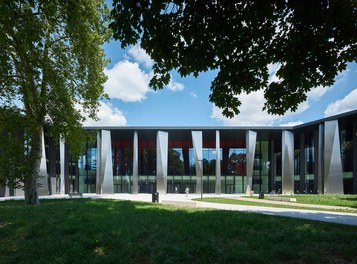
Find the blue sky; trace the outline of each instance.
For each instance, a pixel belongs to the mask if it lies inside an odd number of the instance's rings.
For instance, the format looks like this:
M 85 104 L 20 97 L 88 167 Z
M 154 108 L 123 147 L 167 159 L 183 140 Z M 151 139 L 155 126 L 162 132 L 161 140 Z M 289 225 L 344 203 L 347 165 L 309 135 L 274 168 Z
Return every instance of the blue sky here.
M 89 120 L 84 125 L 91 126 L 217 126 L 271 126 L 294 125 L 304 123 L 329 116 L 357 109 L 357 63 L 348 63 L 348 68 L 337 76 L 335 84 L 330 87 L 319 87 L 312 90 L 306 102 L 300 105 L 296 113 L 288 113 L 283 116 L 273 116 L 262 111 L 264 100 L 262 91 L 247 95 L 241 95 L 242 104 L 240 114 L 232 119 L 224 118 L 219 109 L 209 102 L 210 85 L 217 72 L 213 71 L 203 73 L 197 78 L 191 77 L 181 78 L 176 73 L 172 73 L 172 81 L 165 89 L 158 91 L 153 91 L 148 85 L 152 73 L 151 69 L 152 61 L 148 55 L 138 46 L 133 46 L 124 50 L 120 48 L 120 42 L 112 41 L 104 45 L 104 50 L 111 61 L 105 69 L 108 79 L 104 89 L 110 96 L 110 100 L 101 102 L 100 110 L 98 115 L 101 120 L 96 122 Z M 274 74 L 277 69 L 277 65 L 270 65 L 271 81 L 276 78 Z

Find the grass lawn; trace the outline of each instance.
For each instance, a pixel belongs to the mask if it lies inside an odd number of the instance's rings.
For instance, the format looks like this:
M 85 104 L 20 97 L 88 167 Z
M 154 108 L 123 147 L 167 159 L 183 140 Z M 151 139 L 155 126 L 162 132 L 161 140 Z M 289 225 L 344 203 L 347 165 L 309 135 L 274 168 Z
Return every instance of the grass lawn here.
M 287 205 L 270 203 L 262 203 L 258 201 L 256 202 L 252 201 L 248 201 L 236 199 L 229 198 L 215 197 L 206 197 L 208 198 L 203 198 L 203 202 L 219 203 L 226 204 L 235 204 L 240 205 L 257 206 L 268 207 L 289 208 L 294 209 L 315 210 L 323 210 L 317 207 L 315 208 L 308 208 L 300 206 L 300 207 L 295 203 L 291 203 L 291 205 Z M 331 211 L 338 212 L 336 211 L 345 212 L 352 212 L 354 211 L 340 210 L 326 210 L 325 208 L 325 211 Z M 201 199 L 199 198 L 195 198 L 194 201 L 201 201 Z
M 328 205 L 335 206 L 342 206 L 346 207 L 357 208 L 357 195 L 295 195 L 293 196 L 289 196 L 297 199 L 297 203 L 314 204 Z
M 248 213 L 189 208 L 185 209 L 166 205 L 125 201 L 81 199 L 69 200 L 42 200 L 40 206 L 24 207 L 21 202 L 11 201 L 0 203 L 0 263 L 320 263 L 348 263 L 357 261 L 357 227 L 352 226 Z
M 207 197 L 202 199 L 204 200 L 202 201 L 207 202 L 217 203 L 230 204 L 244 205 L 255 206 L 269 207 L 288 208 L 294 209 L 315 210 L 323 211 L 342 212 L 353 213 L 357 214 L 357 210 L 349 209 L 331 209 L 319 208 L 318 206 L 314 207 L 307 207 L 299 206 L 299 204 L 291 201 L 291 205 L 280 204 L 272 203 L 263 203 L 259 202 L 257 197 L 257 202 L 253 201 L 249 201 L 236 199 L 229 198 L 213 197 Z M 200 197 L 199 198 L 191 199 L 197 201 L 201 201 Z M 266 198 L 265 201 L 269 201 Z
M 357 195 L 309 195 L 299 194 L 301 195 L 285 196 L 281 196 L 283 197 L 287 197 L 296 198 L 297 202 L 295 203 L 312 204 L 324 205 L 337 206 L 341 206 L 346 207 L 357 208 Z M 248 197 L 247 195 L 247 198 L 254 198 L 258 199 L 258 196 L 254 196 Z

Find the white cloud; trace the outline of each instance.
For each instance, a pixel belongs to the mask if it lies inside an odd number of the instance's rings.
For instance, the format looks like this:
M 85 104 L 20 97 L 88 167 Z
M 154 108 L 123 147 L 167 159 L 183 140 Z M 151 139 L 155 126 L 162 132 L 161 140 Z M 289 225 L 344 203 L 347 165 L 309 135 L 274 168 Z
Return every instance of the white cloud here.
M 295 112 L 288 111 L 284 116 L 280 116 L 270 115 L 266 112 L 262 110 L 265 101 L 263 91 L 254 92 L 248 95 L 244 93 L 238 96 L 242 102 L 240 109 L 240 114 L 231 119 L 223 117 L 221 109 L 215 106 L 212 106 L 212 111 L 211 118 L 222 121 L 225 126 L 254 126 L 258 125 L 265 126 L 275 125 L 288 126 L 293 126 L 302 124 L 302 120 L 287 122 L 289 123 L 283 124 L 284 120 L 291 119 L 290 117 L 303 113 L 310 108 L 311 105 L 321 100 L 325 94 L 331 91 L 339 84 L 347 80 L 350 69 L 346 69 L 339 74 L 336 78 L 336 82 L 333 86 L 327 87 L 319 86 L 310 90 L 307 94 L 307 100 L 299 104 Z M 325 116 L 328 116 L 357 109 L 357 91 L 353 91 L 343 99 L 330 104 L 325 111 Z M 276 74 L 280 67 L 280 64 L 268 64 L 269 79 L 268 83 L 280 81 Z
M 171 75 L 171 78 L 169 84 L 167 86 L 168 89 L 172 91 L 182 91 L 184 88 L 185 87 L 184 84 L 180 83 L 175 81 L 173 77 Z
M 104 72 L 108 77 L 108 79 L 104 86 L 106 92 L 110 98 L 115 99 L 119 99 L 125 102 L 139 102 L 146 99 L 146 94 L 150 91 L 149 84 L 150 78 L 148 74 L 141 70 L 138 63 L 135 63 L 124 60 L 125 61 L 120 61 L 114 65 L 114 67 L 110 69 L 105 69 Z
M 317 101 L 321 98 L 324 94 L 332 89 L 330 86 L 325 88 L 321 86 L 314 88 L 307 93 L 308 99 L 300 104 L 295 112 L 287 111 L 284 117 L 276 115 L 269 115 L 266 111 L 262 111 L 265 101 L 264 94 L 263 90 L 253 92 L 247 95 L 246 93 L 242 93 L 239 97 L 242 103 L 240 110 L 240 114 L 231 119 L 226 118 L 222 115 L 221 110 L 217 107 L 213 106 L 211 118 L 223 121 L 223 124 L 227 126 L 236 126 L 234 125 L 243 126 L 268 126 L 280 123 L 287 117 L 296 115 L 305 112 L 310 106 L 312 102 Z M 302 124 L 299 121 L 295 121 L 290 123 L 286 126 Z M 276 68 L 278 66 L 273 66 Z M 273 70 L 269 72 L 273 72 Z
M 269 84 L 273 82 L 279 82 L 282 80 L 276 76 L 276 74 L 280 67 L 281 66 L 280 63 L 276 63 L 274 64 L 268 64 L 268 68 L 269 78 L 268 82 Z
M 136 46 L 132 46 L 128 51 L 128 52 L 134 60 L 136 62 L 143 65 L 147 68 L 151 69 L 152 65 L 153 67 L 154 62 L 151 58 L 145 51 L 145 50 L 140 47 L 139 45 L 134 45 Z
M 296 121 L 294 121 L 283 124 L 281 124 L 278 126 L 285 127 L 291 127 L 299 125 L 304 124 L 304 122 L 300 120 Z
M 132 59 L 137 63 L 145 67 L 145 68 L 149 70 L 150 68 L 149 78 L 151 79 L 153 75 L 153 73 L 151 69 L 154 64 L 154 60 L 152 60 L 150 56 L 146 53 L 147 52 L 138 45 L 136 45 L 131 47 L 128 51 L 129 54 Z M 166 86 L 169 90 L 174 91 L 181 91 L 185 88 L 184 84 L 181 83 L 176 81 L 175 80 L 172 76 L 170 76 L 171 78 L 169 84 Z
M 339 85 L 343 83 L 347 80 L 350 75 L 350 69 L 348 68 L 339 73 L 337 77 L 336 76 L 334 86 Z
M 12 101 L 13 105 L 22 110 L 24 109 L 24 105 L 23 101 L 19 98 L 16 98 Z
M 327 92 L 332 90 L 332 86 L 328 87 L 319 86 L 317 87 L 312 89 L 307 93 L 308 99 L 309 100 L 318 100 Z
M 195 91 L 191 91 L 193 92 L 190 92 L 190 96 L 194 97 L 192 98 L 197 98 L 197 93 Z
M 328 105 L 324 113 L 326 117 L 331 116 L 350 111 L 355 110 L 357 106 L 357 88 L 353 90 L 341 100 L 338 100 Z
M 319 86 L 315 88 L 313 88 L 308 92 L 307 93 L 307 100 L 299 104 L 296 111 L 295 112 L 287 111 L 288 112 L 284 115 L 287 116 L 294 115 L 303 113 L 304 112 L 310 108 L 311 104 L 320 100 L 327 92 L 332 90 L 332 87 L 327 87 Z
M 277 120 L 281 119 L 281 116 L 269 115 L 266 111 L 262 111 L 263 106 L 265 101 L 263 91 L 262 90 L 254 92 L 247 95 L 246 93 L 242 93 L 239 98 L 243 104 L 239 107 L 240 113 L 231 119 L 223 116 L 221 109 L 215 106 L 212 107 L 212 112 L 211 119 L 221 120 L 225 126 L 268 126 L 272 125 Z
M 127 125 L 127 120 L 122 111 L 115 107 L 111 104 L 110 103 L 100 102 L 99 111 L 97 115 L 99 119 L 98 121 L 94 121 L 94 120 L 88 118 L 84 123 L 83 126 L 123 126 Z
M 316 101 L 320 99 L 324 94 L 332 89 L 332 87 L 327 87 L 319 86 L 315 88 L 312 88 L 307 94 L 308 100 L 300 104 L 297 111 L 295 112 L 302 112 L 309 108 L 310 106 L 310 102 L 311 100 Z M 269 84 L 273 82 L 280 82 L 281 80 L 276 75 L 276 74 L 279 69 L 281 65 L 278 63 L 274 63 L 276 64 L 269 64 L 268 66 L 269 78 L 268 82 Z M 346 74 L 343 72 L 339 75 L 343 76 Z
M 213 105 L 212 110 L 211 118 L 222 121 L 225 126 L 269 126 L 276 125 L 284 121 L 288 117 L 296 115 L 301 113 L 307 110 L 309 106 L 308 102 L 304 102 L 299 105 L 297 111 L 293 112 L 289 111 L 283 116 L 276 115 L 272 115 L 267 112 L 262 110 L 265 102 L 264 94 L 263 90 L 258 90 L 260 91 L 253 92 L 247 95 L 246 93 L 242 93 L 239 97 L 242 103 L 239 109 L 240 110 L 240 114 L 233 117 L 232 119 L 224 117 L 221 109 Z M 297 121 L 288 123 L 288 125 L 300 124 L 301 121 Z
M 289 111 L 285 114 L 287 115 L 291 115 L 301 113 L 305 111 L 310 107 L 311 103 L 311 101 L 316 101 L 320 99 L 324 94 L 332 89 L 331 87 L 325 87 L 319 86 L 317 87 L 312 89 L 308 92 L 307 93 L 307 100 L 299 104 L 297 110 L 294 112 Z M 276 76 L 276 74 L 279 69 L 281 65 L 282 64 L 276 63 L 274 64 L 269 64 L 268 67 L 269 78 L 268 83 L 276 82 L 278 83 L 282 80 Z

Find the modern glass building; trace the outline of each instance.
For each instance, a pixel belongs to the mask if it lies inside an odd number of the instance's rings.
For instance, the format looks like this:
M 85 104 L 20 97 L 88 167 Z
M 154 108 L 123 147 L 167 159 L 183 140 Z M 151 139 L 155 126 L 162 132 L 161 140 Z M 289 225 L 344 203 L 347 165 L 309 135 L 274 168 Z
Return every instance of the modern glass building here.
M 331 194 L 357 194 L 357 110 L 294 127 L 114 127 L 96 127 L 84 128 L 93 131 L 97 134 L 96 141 L 87 141 L 78 160 L 70 160 L 70 151 L 63 142 L 54 142 L 44 133 L 43 161 L 41 167 L 43 175 L 40 190 L 42 195 L 60 193 L 96 193 L 100 194 L 123 193 L 186 193 L 208 193 L 225 194 L 243 193 L 250 194 L 262 192 L 288 194 L 298 193 Z M 0 196 L 21 194 L 20 190 L 8 190 L 1 188 Z

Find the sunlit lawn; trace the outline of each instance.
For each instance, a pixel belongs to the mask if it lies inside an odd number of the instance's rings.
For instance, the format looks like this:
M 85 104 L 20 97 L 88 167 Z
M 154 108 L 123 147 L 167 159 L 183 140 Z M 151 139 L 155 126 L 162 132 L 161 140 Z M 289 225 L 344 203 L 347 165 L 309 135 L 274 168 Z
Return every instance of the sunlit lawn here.
M 357 208 L 357 195 L 304 195 L 299 194 L 301 195 L 285 196 L 281 196 L 284 197 L 289 197 L 296 198 L 297 202 L 297 203 L 310 204 L 326 205 L 335 206 L 341 206 L 346 207 Z M 250 198 L 254 198 L 258 199 L 257 195 L 252 197 L 247 197 Z M 278 197 L 280 196 L 275 196 Z
M 286 198 L 289 197 L 296 198 L 297 202 L 291 202 L 290 205 L 283 205 L 277 204 L 272 202 L 271 204 L 267 203 L 261 203 L 257 196 L 251 196 L 246 198 L 253 198 L 257 201 L 249 201 L 236 199 L 215 197 L 208 197 L 203 199 L 203 201 L 208 202 L 230 204 L 271 207 L 289 208 L 313 210 L 318 210 L 340 212 L 357 213 L 357 195 L 296 195 L 292 196 L 281 196 Z M 333 206 L 348 207 L 347 209 L 330 209 L 315 207 L 306 208 L 298 205 L 300 204 L 325 205 Z M 269 201 L 266 195 L 264 201 Z M 193 199 L 199 201 L 201 199 Z M 275 197 L 280 197 L 276 195 Z
M 348 207 L 357 208 L 357 195 L 293 195 L 295 196 L 290 196 L 288 197 L 293 197 L 297 199 L 297 203 L 316 204 L 328 205 L 335 206 L 343 206 Z
M 0 202 L 0 263 L 320 263 L 347 263 L 357 261 L 357 227 L 351 226 L 248 213 L 200 209 L 180 209 L 159 204 L 107 200 L 73 199 L 71 200 L 42 200 L 40 206 L 26 207 L 20 202 Z

